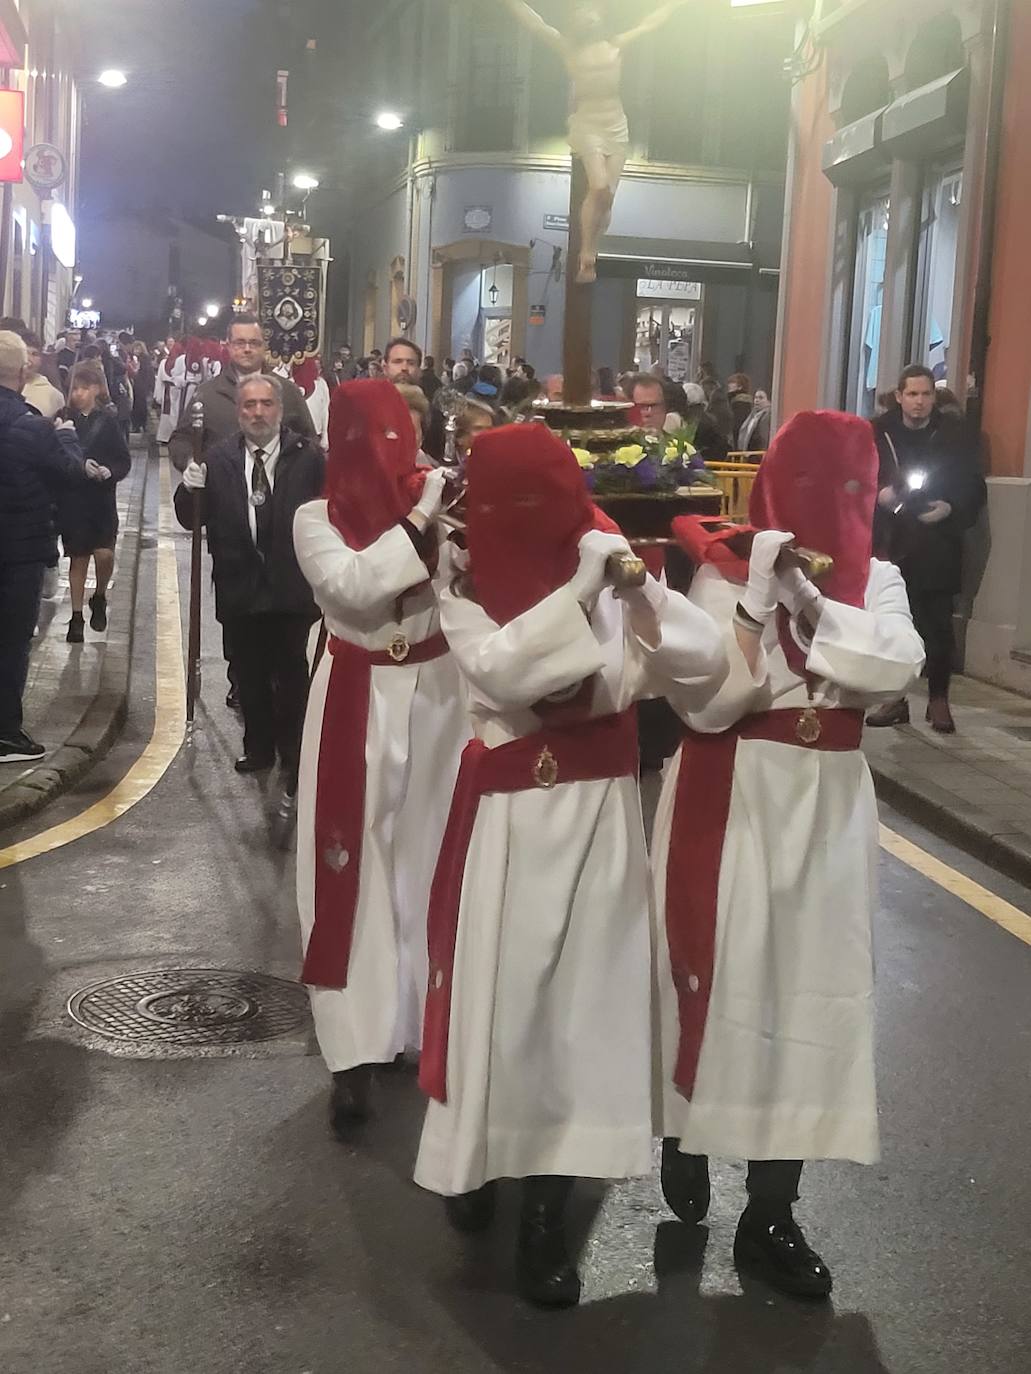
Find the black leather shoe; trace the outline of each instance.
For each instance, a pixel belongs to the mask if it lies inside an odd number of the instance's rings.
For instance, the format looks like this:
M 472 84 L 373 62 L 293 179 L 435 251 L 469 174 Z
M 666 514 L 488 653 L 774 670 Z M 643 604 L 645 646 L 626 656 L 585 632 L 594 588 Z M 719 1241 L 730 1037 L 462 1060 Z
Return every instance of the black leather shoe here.
M 518 1287 L 523 1298 L 538 1306 L 556 1308 L 575 1306 L 582 1295 L 580 1277 L 568 1254 L 563 1223 L 565 1204 L 572 1187 L 572 1180 L 564 1177 L 526 1179 L 524 1186 L 524 1197 L 518 1237 L 516 1266 Z
M 494 1181 L 489 1181 L 478 1189 L 467 1193 L 445 1198 L 445 1210 L 448 1221 L 453 1228 L 461 1233 L 470 1234 L 481 1232 L 487 1229 L 493 1221 L 496 1209 L 496 1185 Z
M 240 710 L 240 697 L 238 688 L 235 684 L 230 686 L 229 690 L 226 696 L 225 703 L 228 708 L 235 711 Z
M 269 757 L 245 754 L 235 761 L 234 768 L 239 774 L 251 774 L 271 769 L 276 761 L 274 756 Z
M 349 1139 L 352 1128 L 366 1121 L 370 1114 L 370 1093 L 372 1081 L 372 1069 L 370 1065 L 360 1065 L 348 1070 L 334 1072 L 330 1108 L 330 1124 L 335 1135 L 340 1139 Z
M 73 612 L 69 624 L 66 635 L 66 642 L 80 644 L 84 642 L 84 621 L 82 613 L 77 613 Z
M 678 1138 L 665 1138 L 662 1145 L 661 1184 L 663 1195 L 669 1207 L 682 1222 L 691 1226 L 701 1222 L 706 1215 L 710 1204 L 710 1184 L 707 1157 L 680 1153 Z
M 750 1205 L 743 1214 L 739 1222 L 734 1245 L 734 1258 L 738 1267 L 762 1279 L 772 1287 L 791 1296 L 822 1300 L 830 1295 L 833 1284 L 832 1275 L 821 1257 L 809 1246 L 801 1229 L 788 1211 L 778 1219 L 758 1216 Z
M 90 628 L 97 632 L 103 632 L 108 628 L 106 596 L 96 593 L 88 600 L 91 613 Z

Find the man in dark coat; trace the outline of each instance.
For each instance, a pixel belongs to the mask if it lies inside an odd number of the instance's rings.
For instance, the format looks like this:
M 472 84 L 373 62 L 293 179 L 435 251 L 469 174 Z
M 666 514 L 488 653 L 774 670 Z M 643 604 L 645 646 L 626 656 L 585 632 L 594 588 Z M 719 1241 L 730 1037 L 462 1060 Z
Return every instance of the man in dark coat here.
M 963 420 L 942 413 L 937 407 L 933 373 L 919 364 L 904 369 L 896 394 L 896 406 L 873 421 L 880 459 L 878 508 L 875 515 L 874 552 L 898 564 L 905 579 L 915 624 L 925 643 L 928 696 L 927 720 L 938 733 L 954 733 L 955 727 L 947 698 L 954 654 L 953 603 L 962 583 L 963 533 L 974 524 L 986 499 L 986 487 L 980 468 L 976 439 Z M 882 707 L 867 717 L 869 726 L 886 726 L 909 723 L 909 705 L 905 699 Z
M 283 382 L 277 377 L 258 374 L 243 378 L 237 388 L 238 432 L 206 452 L 204 464 L 189 463 L 175 495 L 176 514 L 184 528 L 192 528 L 194 501 L 203 499 L 203 517 L 212 558 L 216 616 L 230 634 L 244 720 L 244 754 L 235 763 L 237 772 L 249 774 L 271 768 L 278 753 L 284 771 L 287 794 L 295 794 L 308 680 L 306 646 L 309 631 L 318 614 L 309 586 L 299 568 L 293 546 L 293 520 L 298 507 L 321 496 L 324 483 L 324 457 L 318 443 L 283 424 Z
M 23 730 L 22 699 L 45 571 L 57 562 L 53 508 L 65 489 L 83 475 L 83 458 L 72 422 L 64 421 L 57 428 L 39 415 L 20 395 L 27 364 L 27 348 L 19 336 L 4 330 L 0 334 L 0 763 L 29 761 L 43 757 L 45 750 Z
M 230 361 L 220 374 L 199 386 L 193 399 L 204 405 L 203 450 L 205 454 L 211 448 L 239 431 L 237 412 L 237 388 L 242 379 L 259 375 L 269 375 L 266 340 L 259 322 L 254 315 L 240 314 L 233 317 L 228 327 L 226 345 Z M 284 422 L 293 433 L 306 438 L 315 438 L 315 430 L 304 396 L 291 380 L 282 381 Z M 182 473 L 193 456 L 193 433 L 187 406 L 180 424 L 169 441 L 169 450 L 173 465 Z M 233 709 L 239 708 L 239 693 L 231 628 L 223 627 L 223 651 L 227 664 L 227 675 L 230 686 L 225 703 Z

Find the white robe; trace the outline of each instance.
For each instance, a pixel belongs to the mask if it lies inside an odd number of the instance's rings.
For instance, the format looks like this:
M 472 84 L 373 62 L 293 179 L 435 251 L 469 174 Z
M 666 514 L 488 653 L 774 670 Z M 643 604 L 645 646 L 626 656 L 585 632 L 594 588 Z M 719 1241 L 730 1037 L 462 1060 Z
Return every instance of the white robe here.
M 347 989 L 309 989 L 316 1033 L 327 1067 L 335 1072 L 360 1064 L 392 1061 L 399 1052 L 420 1046 L 427 975 L 426 917 L 429 891 L 461 753 L 470 733 L 460 677 L 450 654 L 422 664 L 372 667 L 366 752 L 367 770 L 359 889 Z M 395 620 L 396 597 L 426 581 L 427 571 L 407 534 L 396 525 L 361 552 L 351 549 L 329 521 L 325 500 L 302 505 L 295 518 L 294 539 L 299 563 L 332 634 L 368 650 L 385 650 L 399 630 L 415 645 L 439 631 L 436 593 L 428 583 L 405 597 L 403 620 Z M 332 661 L 327 651 L 315 674 L 309 697 L 301 749 L 298 801 L 297 895 L 303 942 L 306 949 L 315 914 L 315 798 L 323 715 Z
M 661 1134 L 680 1138 L 682 1151 L 762 1160 L 837 1158 L 871 1164 L 879 1152 L 874 1070 L 872 916 L 876 895 L 878 817 L 872 782 L 863 753 L 820 751 L 761 740 L 742 740 L 737 743 L 730 808 L 720 867 L 713 983 L 692 1099 L 687 1102 L 672 1082 L 680 1032 L 665 929 L 665 877 L 680 755 L 670 761 L 657 814 L 652 849 L 661 1023 Z M 894 565 L 873 561 L 863 610 L 826 600 L 808 651 L 807 669 L 817 677 L 814 705 L 860 709 L 896 699 L 911 685 L 923 664 L 923 645 L 913 626 L 904 582 Z M 732 619 L 741 588 L 706 567 L 696 574 L 690 596 L 723 626 L 731 671 L 721 690 L 701 712 L 670 696 L 693 730 L 717 733 L 753 712 L 808 705 L 805 683 L 790 670 L 772 621 L 765 632 L 754 678 L 737 645 Z
M 168 443 L 179 423 L 186 377 L 185 358 L 181 355 L 169 368 L 167 358 L 162 360 L 158 367 L 155 390 L 155 395 L 159 408 L 159 415 L 156 438 L 158 443 Z M 169 408 L 166 413 L 166 399 Z
M 416 1165 L 415 1182 L 444 1196 L 469 1192 L 492 1178 L 552 1174 L 607 1178 L 647 1174 L 651 1167 L 651 962 L 647 857 L 637 778 L 626 776 L 482 797 L 470 842 L 461 895 L 450 1023 L 446 1104 L 430 1101 Z M 648 593 L 660 615 L 663 639 L 650 651 L 631 632 L 623 603 L 604 590 L 589 624 L 574 594 L 565 586 L 501 629 L 475 603 L 445 591 L 441 598 L 442 625 L 470 688 L 476 734 L 491 748 L 541 729 L 531 704 L 597 674 L 591 715 L 609 716 L 672 678 L 684 698 L 700 707 L 726 672 L 725 656 L 713 621 L 682 598 L 649 581 Z

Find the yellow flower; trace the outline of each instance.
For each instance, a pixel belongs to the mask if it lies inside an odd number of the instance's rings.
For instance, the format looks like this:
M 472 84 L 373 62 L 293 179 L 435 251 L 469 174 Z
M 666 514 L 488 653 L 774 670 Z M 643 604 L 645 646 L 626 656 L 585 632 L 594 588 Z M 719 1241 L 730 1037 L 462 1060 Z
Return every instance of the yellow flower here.
M 617 464 L 629 467 L 635 466 L 644 456 L 643 446 L 635 444 L 624 446 L 616 450 L 611 456 L 611 461 Z
M 595 458 L 593 454 L 589 451 L 581 448 L 573 448 L 572 450 L 581 468 L 590 468 L 594 466 Z

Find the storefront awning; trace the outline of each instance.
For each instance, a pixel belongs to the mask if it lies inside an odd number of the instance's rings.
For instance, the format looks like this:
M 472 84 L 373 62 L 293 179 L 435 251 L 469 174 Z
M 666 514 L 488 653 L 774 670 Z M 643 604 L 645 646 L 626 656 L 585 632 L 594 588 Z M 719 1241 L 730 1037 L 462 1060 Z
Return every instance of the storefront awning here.
M 607 236 L 602 242 L 598 260 L 598 274 L 603 277 L 626 277 L 712 283 L 743 280 L 758 267 L 776 267 L 776 260 L 769 262 L 752 244 Z

